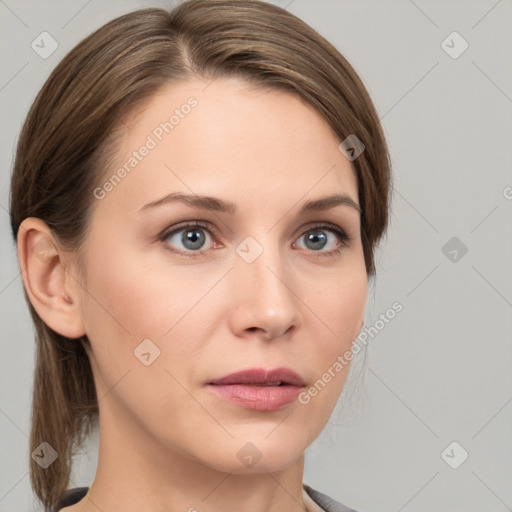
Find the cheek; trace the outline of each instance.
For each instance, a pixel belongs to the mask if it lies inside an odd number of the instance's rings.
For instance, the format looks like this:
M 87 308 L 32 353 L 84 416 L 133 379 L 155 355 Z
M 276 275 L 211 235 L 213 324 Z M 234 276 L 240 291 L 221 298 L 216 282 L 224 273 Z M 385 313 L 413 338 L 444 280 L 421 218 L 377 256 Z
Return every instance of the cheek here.
M 364 315 L 368 285 L 367 276 L 361 250 L 360 259 L 356 254 L 342 267 L 336 271 L 331 272 L 330 276 L 323 278 L 316 287 L 318 291 L 311 296 L 312 302 L 308 304 L 313 312 L 321 319 L 325 325 L 324 333 L 326 332 L 325 340 L 331 340 L 326 345 L 334 350 L 345 349 L 359 334 Z
M 194 339 L 200 339 L 199 333 L 206 328 L 219 301 L 212 301 L 208 294 L 225 273 L 225 269 L 212 268 L 201 270 L 193 266 L 180 266 L 167 262 L 160 255 L 157 262 L 136 251 L 120 251 L 121 243 L 116 243 L 101 252 L 95 251 L 92 243 L 89 258 L 86 299 L 84 310 L 86 329 L 98 359 L 103 359 L 113 365 L 132 363 L 134 349 L 145 339 L 151 339 L 163 352 L 171 340 L 177 340 L 173 345 L 173 360 L 179 359 L 200 349 L 194 345 Z M 188 336 L 183 344 L 183 336 Z
M 324 335 L 314 336 L 315 342 L 314 351 L 308 346 L 311 364 L 316 370 L 315 380 L 309 389 L 303 403 L 307 403 L 315 410 L 315 414 L 326 421 L 338 399 L 347 377 L 352 359 L 352 344 L 359 334 L 364 317 L 367 293 L 367 275 L 364 266 L 354 265 L 346 268 L 336 279 L 323 281 L 324 287 L 323 291 L 312 297 L 312 302 L 308 304 L 314 314 L 321 319 L 321 324 L 315 323 Z
M 367 282 L 366 273 L 355 272 L 348 275 L 335 287 L 331 291 L 329 299 L 325 305 L 326 317 L 332 330 L 336 333 L 336 337 L 339 343 L 345 345 L 348 341 L 352 342 L 359 333 L 364 316 L 367 293 Z

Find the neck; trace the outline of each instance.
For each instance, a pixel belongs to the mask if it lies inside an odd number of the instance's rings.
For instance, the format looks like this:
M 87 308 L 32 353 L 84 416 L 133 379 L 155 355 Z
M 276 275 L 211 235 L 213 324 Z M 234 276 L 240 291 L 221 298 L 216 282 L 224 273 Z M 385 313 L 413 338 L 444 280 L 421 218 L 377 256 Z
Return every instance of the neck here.
M 74 510 L 78 512 L 96 512 L 101 509 L 116 512 L 135 510 L 142 512 L 172 512 L 176 511 L 199 512 L 223 512 L 230 510 L 258 512 L 275 512 L 285 510 L 299 511 L 305 509 L 302 497 L 302 483 L 304 464 L 303 455 L 285 469 L 273 471 L 263 467 L 257 471 L 253 469 L 240 473 L 239 465 L 233 467 L 232 471 L 217 468 L 188 454 L 179 452 L 179 448 L 163 446 L 134 421 L 106 409 L 100 412 L 99 447 L 98 465 L 96 475 L 87 495 Z

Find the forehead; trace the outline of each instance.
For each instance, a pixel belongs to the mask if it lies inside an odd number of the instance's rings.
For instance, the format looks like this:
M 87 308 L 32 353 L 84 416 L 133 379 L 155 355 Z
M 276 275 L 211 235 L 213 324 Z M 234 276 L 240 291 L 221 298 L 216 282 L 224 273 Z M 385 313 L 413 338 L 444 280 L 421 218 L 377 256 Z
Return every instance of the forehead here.
M 340 140 L 323 117 L 298 96 L 278 90 L 257 88 L 239 78 L 222 78 L 210 82 L 197 79 L 165 86 L 126 117 L 121 132 L 120 144 L 114 160 L 105 172 L 103 184 L 115 175 L 122 175 L 112 181 L 105 203 L 136 208 L 169 192 L 178 191 L 216 196 L 247 203 L 284 205 L 283 201 L 296 202 L 305 195 L 317 196 L 339 192 L 349 194 L 357 202 L 357 182 L 353 166 L 338 149 Z

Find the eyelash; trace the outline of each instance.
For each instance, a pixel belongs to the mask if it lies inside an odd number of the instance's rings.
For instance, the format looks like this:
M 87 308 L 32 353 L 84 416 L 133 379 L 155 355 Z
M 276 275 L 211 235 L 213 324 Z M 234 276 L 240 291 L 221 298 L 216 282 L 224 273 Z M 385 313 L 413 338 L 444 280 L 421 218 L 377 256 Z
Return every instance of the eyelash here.
M 335 234 L 340 244 L 336 249 L 327 252 L 308 250 L 315 258 L 320 257 L 334 257 L 340 254 L 342 250 L 351 242 L 352 238 L 341 228 L 334 224 L 323 222 L 325 223 L 316 223 L 308 227 L 300 236 L 300 238 L 310 231 L 315 231 L 323 229 L 331 232 Z M 198 228 L 202 228 L 207 231 L 210 235 L 216 235 L 216 230 L 208 222 L 202 221 L 192 221 L 187 223 L 175 226 L 171 229 L 165 230 L 162 234 L 158 236 L 158 241 L 165 242 L 172 235 L 188 229 Z M 202 257 L 205 251 L 187 251 L 187 252 L 169 248 L 168 244 L 166 244 L 166 249 L 172 252 L 186 257 L 193 258 Z

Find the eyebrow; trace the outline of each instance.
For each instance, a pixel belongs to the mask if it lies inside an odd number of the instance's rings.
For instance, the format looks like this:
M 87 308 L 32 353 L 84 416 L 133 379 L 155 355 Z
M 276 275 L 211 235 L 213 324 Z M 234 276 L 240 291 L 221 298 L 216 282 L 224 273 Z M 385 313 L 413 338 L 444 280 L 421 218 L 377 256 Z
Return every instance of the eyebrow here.
M 202 209 L 234 215 L 237 209 L 236 203 L 222 200 L 211 196 L 201 195 L 191 195 L 175 192 L 167 195 L 157 200 L 150 202 L 139 209 L 139 213 L 152 209 L 159 206 L 175 203 L 181 203 L 194 208 Z M 360 207 L 350 196 L 343 194 L 335 194 L 333 195 L 309 201 L 303 204 L 297 214 L 299 216 L 313 212 L 324 211 L 339 206 L 347 206 L 361 213 Z

